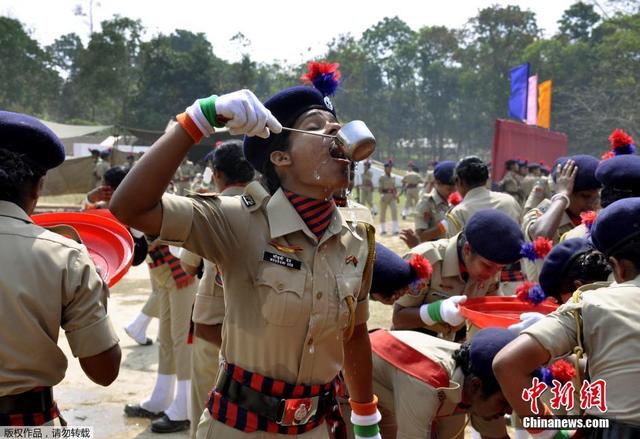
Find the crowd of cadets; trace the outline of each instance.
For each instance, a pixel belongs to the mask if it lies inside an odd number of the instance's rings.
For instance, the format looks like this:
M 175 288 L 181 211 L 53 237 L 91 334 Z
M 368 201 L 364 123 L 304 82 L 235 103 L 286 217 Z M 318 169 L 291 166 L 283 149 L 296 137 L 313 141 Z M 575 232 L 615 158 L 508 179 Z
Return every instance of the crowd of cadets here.
M 524 396 L 536 378 L 547 382 L 559 357 L 578 361 L 572 375 L 578 390 L 584 383 L 606 382 L 600 403 L 583 407 L 588 415 L 610 420 L 610 429 L 580 429 L 581 438 L 631 438 L 640 436 L 640 326 L 640 162 L 631 138 L 617 129 L 605 160 L 579 154 L 558 159 L 552 168 L 510 159 L 504 179 L 492 188 L 489 166 L 477 157 L 436 163 L 424 182 L 414 165 L 397 189 L 390 161 L 378 182 L 380 225 L 373 224 L 371 163 L 366 162 L 359 195 L 364 205 L 341 198 L 354 166 L 320 137 L 282 131 L 282 125 L 334 135 L 340 127 L 328 92 L 306 85 L 285 89 L 262 104 L 249 90 L 200 99 L 177 117 L 179 124 L 160 139 L 135 165 L 131 156 L 125 166 L 109 167 L 105 153 L 95 159 L 96 188 L 87 194 L 84 208 L 107 207 L 128 227 L 136 243 L 136 263 L 148 262 L 153 294 L 125 332 L 140 345 L 151 345 L 145 331 L 152 317 L 160 320 L 157 379 L 146 400 L 125 405 L 125 416 L 153 418 L 151 430 L 160 433 L 188 430 L 197 438 L 274 438 L 286 435 L 308 438 L 463 438 L 468 421 L 481 438 L 507 438 L 505 414 L 528 416 L 536 413 Z M 83 246 L 31 223 L 46 171 L 65 160 L 61 141 L 35 118 L 17 113 L 0 112 L 0 395 L 0 425 L 59 425 L 64 423 L 51 389 L 63 379 L 67 361 L 56 343 L 61 326 L 86 374 L 98 384 L 108 385 L 117 377 L 120 360 L 119 342 L 106 311 L 108 291 Z M 463 317 L 460 307 L 471 297 L 515 294 L 532 306 L 548 298 L 562 305 L 550 315 L 529 311 L 508 329 L 490 328 L 479 330 Z M 192 145 L 224 123 L 236 134 L 245 134 L 244 142 L 226 142 L 205 159 L 208 168 L 199 173 L 185 157 Z M 398 234 L 397 203 L 400 193 L 408 197 L 401 216 L 415 212 L 415 228 L 400 233 L 408 248 L 401 256 L 375 241 L 376 233 L 387 234 L 387 211 L 391 211 L 390 233 Z M 392 328 L 367 331 L 369 299 L 391 305 Z M 570 437 L 565 430 L 515 429 L 517 437 L 550 438 Z M 554 408 L 540 402 L 544 414 L 555 415 Z

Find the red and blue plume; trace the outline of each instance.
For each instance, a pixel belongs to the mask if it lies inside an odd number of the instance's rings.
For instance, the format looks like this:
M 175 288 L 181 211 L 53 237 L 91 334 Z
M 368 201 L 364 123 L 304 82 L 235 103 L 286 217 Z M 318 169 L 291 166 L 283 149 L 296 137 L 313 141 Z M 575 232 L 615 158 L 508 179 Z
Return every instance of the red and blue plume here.
M 532 303 L 536 305 L 540 303 L 545 300 L 546 296 L 539 284 L 533 282 L 525 281 L 518 286 L 515 291 L 516 295 L 520 300 Z
M 593 224 L 597 216 L 597 213 L 593 211 L 588 211 L 580 213 L 580 216 L 582 224 L 584 224 L 588 231 L 590 231 Z
M 551 387 L 553 384 L 553 380 L 558 380 L 562 385 L 576 377 L 576 371 L 573 365 L 563 358 L 555 362 L 548 367 L 542 367 L 537 370 L 537 374 L 540 380 L 544 382 Z
M 520 252 L 521 256 L 525 257 L 531 261 L 545 258 L 551 250 L 553 246 L 553 242 L 545 237 L 538 237 L 533 242 L 529 242 L 522 244 Z
M 309 62 L 307 73 L 301 76 L 302 81 L 307 84 L 311 84 L 325 96 L 330 96 L 334 95 L 340 83 L 341 75 L 338 63 L 318 62 Z
M 631 136 L 629 135 L 621 129 L 615 129 L 609 137 L 610 147 L 611 147 L 609 151 L 602 155 L 602 160 L 606 160 L 615 156 L 621 155 L 634 154 L 636 150 L 636 146 Z

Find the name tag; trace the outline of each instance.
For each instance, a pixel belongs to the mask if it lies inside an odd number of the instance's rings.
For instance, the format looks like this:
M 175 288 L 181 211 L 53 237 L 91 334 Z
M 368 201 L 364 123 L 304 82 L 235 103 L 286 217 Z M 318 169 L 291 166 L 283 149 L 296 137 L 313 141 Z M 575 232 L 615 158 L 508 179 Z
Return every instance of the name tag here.
M 301 261 L 296 260 L 289 257 L 269 252 L 265 251 L 263 256 L 263 260 L 269 262 L 289 268 L 300 270 L 301 268 Z

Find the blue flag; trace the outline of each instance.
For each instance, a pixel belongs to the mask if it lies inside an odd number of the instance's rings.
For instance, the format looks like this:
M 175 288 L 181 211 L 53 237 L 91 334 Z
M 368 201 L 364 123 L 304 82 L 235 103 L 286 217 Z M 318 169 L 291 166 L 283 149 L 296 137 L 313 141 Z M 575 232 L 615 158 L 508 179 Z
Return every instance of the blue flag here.
M 511 92 L 509 100 L 509 117 L 516 119 L 520 121 L 525 121 L 527 117 L 528 84 L 530 67 L 529 63 L 525 63 L 510 69 L 511 85 Z

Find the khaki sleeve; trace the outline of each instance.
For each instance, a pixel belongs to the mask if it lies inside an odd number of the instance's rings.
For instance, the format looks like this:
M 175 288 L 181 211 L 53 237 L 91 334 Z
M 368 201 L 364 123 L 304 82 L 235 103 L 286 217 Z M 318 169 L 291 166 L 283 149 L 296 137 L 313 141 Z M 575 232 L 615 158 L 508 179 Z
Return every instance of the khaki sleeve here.
M 169 194 L 165 194 L 162 198 L 163 216 L 160 236 L 160 240 L 168 245 L 180 246 L 212 262 L 220 262 L 225 260 L 226 255 L 232 256 L 240 246 L 230 222 L 227 218 L 222 199 L 216 196 L 210 196 L 194 198 L 190 198 Z
M 522 221 L 522 231 L 524 235 L 525 241 L 529 242 L 533 241 L 530 235 L 529 230 L 533 224 L 535 224 L 538 219 L 541 215 L 541 212 L 537 209 L 534 208 L 525 214 Z
M 534 338 L 548 351 L 552 358 L 556 358 L 564 356 L 572 351 L 577 344 L 577 328 L 575 319 L 572 310 L 581 310 L 583 304 L 570 302 L 563 305 L 554 312 L 548 315 L 534 324 L 530 327 L 521 332 L 521 334 L 527 334 Z
M 109 293 L 108 288 L 98 274 L 86 251 L 73 250 L 66 268 L 64 289 L 65 293 L 62 308 L 62 318 L 61 325 L 65 332 L 72 352 L 75 357 L 83 358 L 96 355 L 109 349 L 119 342 L 118 338 L 107 314 L 106 304 Z
M 430 229 L 433 216 L 433 212 L 431 212 L 428 200 L 423 198 L 423 199 L 419 201 L 415 208 L 415 230 L 424 229 Z
M 355 325 L 366 323 L 369 318 L 369 293 L 371 288 L 373 268 L 373 260 L 369 261 L 369 249 L 367 248 L 367 265 L 366 266 L 363 273 L 361 285 L 357 300 L 355 318 Z M 371 226 L 364 226 L 368 232 L 366 233 L 367 239 L 367 247 L 368 247 L 370 240 L 375 240 L 375 234 Z
M 514 180 L 508 179 L 503 181 L 503 188 L 504 192 L 511 193 L 517 193 L 519 189 L 517 184 Z
M 205 264 L 204 274 L 195 299 L 193 314 L 192 320 L 196 323 L 210 325 L 223 324 L 225 313 L 224 288 L 215 283 L 217 271 L 214 265 L 207 261 Z
M 202 258 L 194 253 L 184 249 L 182 249 L 180 253 L 180 260 L 183 262 L 187 265 L 194 267 L 198 267 L 200 264 L 202 260 Z

